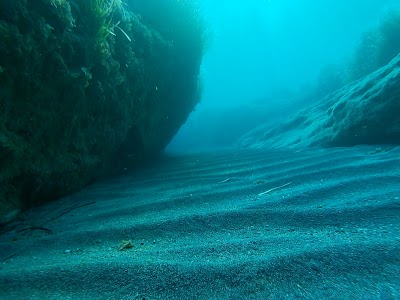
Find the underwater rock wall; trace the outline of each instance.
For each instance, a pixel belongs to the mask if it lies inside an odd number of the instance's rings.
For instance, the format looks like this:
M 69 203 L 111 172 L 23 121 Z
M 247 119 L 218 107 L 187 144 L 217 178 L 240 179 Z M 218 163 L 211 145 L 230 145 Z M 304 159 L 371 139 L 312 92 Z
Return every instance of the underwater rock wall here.
M 199 18 L 189 1 L 165 0 L 164 5 L 171 4 L 174 19 L 179 19 L 180 23 L 167 24 L 159 20 L 159 15 L 152 18 L 149 12 L 142 18 L 131 3 L 147 2 L 145 0 L 136 0 L 125 6 L 122 1 L 94 0 L 1 0 L 0 6 L 0 106 L 0 223 L 9 221 L 20 210 L 64 195 L 80 188 L 101 177 L 120 172 L 154 156 L 162 150 L 182 125 L 199 100 L 199 69 L 203 53 L 203 33 Z M 189 9 L 193 14 L 185 14 Z
M 262 126 L 253 130 L 240 139 L 239 145 L 243 147 L 256 148 L 305 147 L 309 146 L 344 147 L 359 145 L 379 145 L 383 144 L 400 145 L 400 53 L 390 63 L 378 70 L 328 95 L 316 104 L 301 111 L 279 125 L 267 123 L 264 128 Z

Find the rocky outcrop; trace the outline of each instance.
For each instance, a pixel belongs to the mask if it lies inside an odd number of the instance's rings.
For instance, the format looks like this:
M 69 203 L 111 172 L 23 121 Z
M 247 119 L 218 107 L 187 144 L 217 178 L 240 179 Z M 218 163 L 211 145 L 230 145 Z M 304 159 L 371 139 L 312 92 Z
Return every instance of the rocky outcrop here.
M 243 147 L 259 148 L 264 147 L 293 147 L 316 146 L 332 147 L 339 146 L 345 147 L 366 144 L 372 145 L 385 144 L 400 145 L 400 53 L 389 64 L 367 76 L 346 86 L 327 96 L 313 106 L 305 109 L 278 125 L 269 124 L 251 131 L 242 138 L 239 145 Z
M 199 18 L 187 2 L 173 0 L 163 1 L 164 7 L 170 7 L 169 18 L 180 21 L 175 23 L 160 19 L 162 15 L 151 16 L 151 11 L 139 12 L 119 1 L 95 0 L 1 0 L 0 8 L 0 223 L 10 220 L 20 210 L 61 196 L 80 188 L 101 177 L 120 172 L 151 158 L 163 149 L 184 122 L 199 100 L 199 89 L 198 78 L 203 48 L 203 33 Z

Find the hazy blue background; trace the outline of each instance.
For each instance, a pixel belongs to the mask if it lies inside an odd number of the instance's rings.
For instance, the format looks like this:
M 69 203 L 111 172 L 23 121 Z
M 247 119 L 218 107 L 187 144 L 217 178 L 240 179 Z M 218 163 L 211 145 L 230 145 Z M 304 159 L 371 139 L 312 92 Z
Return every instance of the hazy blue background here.
M 288 112 L 287 106 L 294 94 L 315 81 L 321 68 L 331 63 L 342 63 L 349 58 L 360 41 L 361 34 L 370 28 L 374 27 L 390 5 L 398 4 L 399 0 L 247 0 L 240 1 L 223 0 L 201 0 L 203 14 L 211 37 L 208 49 L 203 61 L 202 76 L 204 87 L 202 101 L 170 145 L 169 149 L 194 151 L 215 146 L 226 146 L 242 129 L 245 133 L 259 115 L 252 118 L 253 111 L 256 115 L 270 105 L 271 109 L 283 108 L 276 113 L 282 115 Z M 227 118 L 233 117 L 239 111 L 247 111 L 247 117 L 225 122 Z M 256 105 L 263 105 L 261 110 Z

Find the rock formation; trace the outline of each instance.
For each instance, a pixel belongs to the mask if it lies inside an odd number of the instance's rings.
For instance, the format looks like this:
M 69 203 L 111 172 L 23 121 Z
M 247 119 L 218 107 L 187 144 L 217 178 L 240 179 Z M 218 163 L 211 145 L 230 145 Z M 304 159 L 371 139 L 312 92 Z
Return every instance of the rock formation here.
M 270 147 L 274 148 L 285 147 L 293 148 L 309 146 L 316 146 L 331 147 L 338 146 L 345 147 L 365 144 L 370 145 L 390 144 L 395 145 L 400 145 L 400 53 L 390 63 L 367 76 L 348 85 L 325 97 L 316 104 L 301 111 L 279 125 L 269 123 L 263 128 L 258 128 L 245 135 L 240 142 L 240 146 L 254 148 Z
M 21 210 L 64 195 L 78 189 L 99 178 L 126 170 L 159 153 L 175 134 L 199 100 L 199 69 L 203 52 L 203 29 L 199 16 L 188 1 L 166 0 L 161 2 L 170 9 L 168 16 L 177 22 L 162 19 L 162 15 L 151 16 L 151 10 L 145 10 L 146 4 L 142 5 L 143 11 L 135 11 L 135 6 L 128 6 L 117 0 L 1 0 L 0 8 L 0 224 L 9 221 Z M 135 3 L 148 2 L 139 0 Z

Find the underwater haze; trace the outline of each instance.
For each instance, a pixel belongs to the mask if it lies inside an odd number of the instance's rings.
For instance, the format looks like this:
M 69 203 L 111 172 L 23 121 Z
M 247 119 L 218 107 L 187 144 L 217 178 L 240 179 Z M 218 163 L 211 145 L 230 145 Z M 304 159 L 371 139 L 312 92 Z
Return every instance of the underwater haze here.
M 296 109 L 305 107 L 312 97 L 308 97 L 302 103 L 301 99 L 317 85 L 322 71 L 330 67 L 334 69 L 349 64 L 364 34 L 371 29 L 377 27 L 386 14 L 400 6 L 397 0 L 361 0 L 347 1 L 282 0 L 218 1 L 204 0 L 200 2 L 207 28 L 208 46 L 203 60 L 201 76 L 203 88 L 202 100 L 168 148 L 175 151 L 196 151 L 207 148 L 232 146 L 244 133 L 269 118 L 271 114 L 285 118 Z M 320 98 L 326 94 L 319 94 Z
M 0 0 L 0 300 L 156 300 L 400 300 L 400 0 Z

